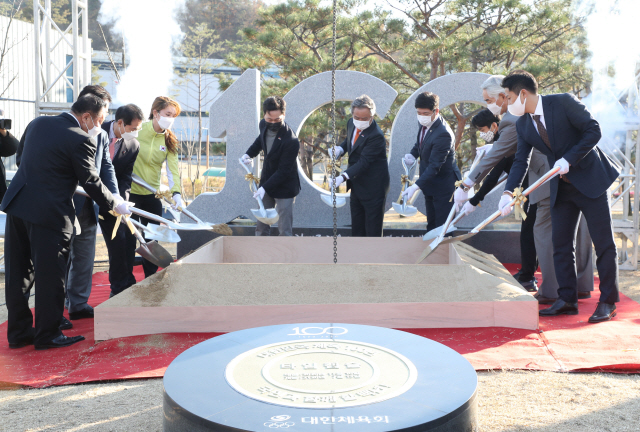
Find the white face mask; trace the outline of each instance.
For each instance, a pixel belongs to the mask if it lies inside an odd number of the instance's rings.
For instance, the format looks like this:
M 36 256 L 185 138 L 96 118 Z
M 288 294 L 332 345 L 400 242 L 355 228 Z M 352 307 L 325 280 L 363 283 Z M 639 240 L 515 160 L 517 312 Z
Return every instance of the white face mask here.
M 488 109 L 496 116 L 501 115 L 502 111 L 502 106 L 500 105 L 496 105 L 498 104 L 494 102 L 494 103 L 487 104 L 487 109 Z M 496 102 L 497 102 L 498 98 L 496 98 Z M 504 102 L 503 100 L 503 104 L 504 106 Z
M 425 116 L 417 115 L 417 118 L 420 124 L 425 127 L 430 127 L 433 123 L 436 120 L 432 117 L 434 117 L 434 115 L 430 116 Z
M 522 103 L 521 101 L 521 95 L 518 95 L 516 99 L 513 104 L 508 105 L 508 111 L 513 115 L 519 117 L 525 114 L 526 97 Z
M 162 129 L 166 130 L 171 128 L 175 120 L 175 118 L 169 117 L 160 116 L 159 121 L 158 119 L 158 124 Z
M 361 121 L 353 119 L 354 126 L 359 130 L 361 130 L 361 131 L 366 129 L 370 126 L 371 122 L 372 121 Z
M 121 127 L 122 132 L 121 133 L 121 137 L 126 140 L 131 140 L 137 138 L 138 134 L 138 132 L 137 130 L 132 132 L 126 132 L 124 129 L 124 127 Z
M 486 143 L 490 143 L 493 142 L 494 138 L 494 132 L 490 130 L 486 132 L 480 132 L 479 134 L 481 139 L 483 139 Z
M 101 129 L 99 126 L 95 126 L 95 124 L 93 121 L 93 119 L 90 120 L 92 120 L 93 128 L 89 129 L 88 126 L 85 120 L 85 127 L 87 127 L 88 131 L 88 135 L 92 138 L 94 138 L 101 133 Z

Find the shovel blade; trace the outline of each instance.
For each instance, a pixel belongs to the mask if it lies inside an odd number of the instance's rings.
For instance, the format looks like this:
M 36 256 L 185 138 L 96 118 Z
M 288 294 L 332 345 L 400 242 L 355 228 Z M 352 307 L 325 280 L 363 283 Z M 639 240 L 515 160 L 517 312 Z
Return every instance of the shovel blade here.
M 423 236 L 423 241 L 427 241 L 432 240 L 438 237 L 442 232 L 443 226 L 440 226 L 430 231 Z M 445 234 L 447 234 L 456 230 L 458 228 L 454 227 L 456 226 L 450 225 Z
M 434 241 L 425 249 L 420 257 L 416 262 L 416 264 L 420 264 L 425 259 L 438 247 L 444 244 L 452 243 L 456 242 L 463 241 L 477 234 L 477 232 L 470 231 L 469 233 L 458 236 L 453 236 L 445 238 L 439 242 Z
M 394 210 L 399 214 L 406 217 L 411 217 L 415 215 L 418 211 L 416 207 L 408 205 L 403 205 L 396 202 L 392 203 Z
M 333 202 L 332 197 L 331 195 L 321 194 L 321 198 L 324 203 L 331 207 L 333 207 Z M 344 197 L 340 197 L 336 196 L 336 207 L 339 208 L 345 205 L 346 204 L 346 200 Z
M 169 252 L 155 241 L 152 241 L 147 243 L 142 244 L 136 251 L 139 255 L 156 265 L 162 268 L 166 268 L 173 262 L 173 258 Z
M 174 243 L 178 243 L 181 239 L 177 233 L 170 229 L 166 227 L 154 224 L 148 223 L 145 229 L 145 235 L 147 239 L 154 240 L 161 242 Z
M 259 209 L 251 209 L 252 213 L 255 218 L 259 221 L 265 224 L 270 225 L 277 223 L 279 216 L 275 209 L 267 209 L 263 210 Z M 264 216 L 262 215 L 264 211 Z

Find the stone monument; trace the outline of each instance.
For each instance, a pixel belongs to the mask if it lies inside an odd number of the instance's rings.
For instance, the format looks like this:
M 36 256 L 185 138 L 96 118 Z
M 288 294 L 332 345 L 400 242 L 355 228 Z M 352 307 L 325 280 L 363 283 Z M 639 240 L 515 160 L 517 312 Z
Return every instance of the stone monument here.
M 303 323 L 255 328 L 226 334 L 201 343 L 184 352 L 171 363 L 164 376 L 164 431 L 263 431 L 276 429 L 289 431 L 378 432 L 414 430 L 440 432 L 472 432 L 477 430 L 476 411 L 477 376 L 469 362 L 456 352 L 434 341 L 408 333 L 379 327 L 332 323 Z

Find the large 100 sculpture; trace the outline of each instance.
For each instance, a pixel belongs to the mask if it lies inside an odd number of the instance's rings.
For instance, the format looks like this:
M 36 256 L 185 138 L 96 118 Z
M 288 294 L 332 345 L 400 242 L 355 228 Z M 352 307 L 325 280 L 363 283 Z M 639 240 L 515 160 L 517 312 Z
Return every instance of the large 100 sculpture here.
M 188 208 L 204 220 L 212 222 L 229 221 L 240 215 L 251 215 L 250 209 L 257 205 L 249 192 L 244 170 L 236 162 L 259 134 L 258 123 L 262 119 L 260 93 L 260 71 L 251 69 L 247 71 L 211 104 L 209 134 L 214 137 L 227 136 L 227 165 L 225 186 L 220 193 L 202 193 Z M 489 75 L 481 73 L 459 73 L 444 76 L 429 82 L 412 94 L 400 109 L 392 127 L 389 151 L 389 167 L 391 178 L 391 188 L 387 198 L 386 209 L 398 197 L 401 189 L 400 176 L 404 173 L 400 158 L 411 149 L 415 142 L 418 126 L 413 102 L 419 93 L 429 91 L 439 95 L 441 108 L 458 102 L 471 102 L 485 106 L 480 88 L 481 84 Z M 311 77 L 301 82 L 284 96 L 287 103 L 286 122 L 298 133 L 306 120 L 315 110 L 331 101 L 331 72 L 325 72 Z M 336 71 L 336 100 L 341 101 L 350 101 L 363 94 L 367 94 L 373 98 L 377 106 L 377 117 L 384 118 L 397 96 L 397 92 L 382 80 L 365 73 L 350 71 Z M 294 225 L 300 227 L 314 227 L 331 226 L 333 222 L 333 210 L 321 201 L 320 194 L 330 194 L 316 185 L 307 178 L 298 163 L 302 186 L 301 194 L 296 198 L 294 209 Z M 350 223 L 349 204 L 338 209 L 337 217 L 338 226 L 343 227 Z M 422 195 L 415 204 L 420 211 L 424 209 Z M 348 202 L 348 194 L 338 194 L 346 197 Z

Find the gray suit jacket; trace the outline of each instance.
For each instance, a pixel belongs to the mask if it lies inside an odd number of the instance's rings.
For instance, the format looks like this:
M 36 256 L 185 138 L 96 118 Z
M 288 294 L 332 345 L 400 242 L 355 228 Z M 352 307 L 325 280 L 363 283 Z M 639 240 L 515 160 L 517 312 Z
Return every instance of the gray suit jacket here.
M 551 169 L 549 165 L 548 158 L 543 153 L 536 149 L 533 149 L 529 167 L 529 185 L 531 185 Z M 528 198 L 531 204 L 535 204 L 545 199 L 550 197 L 550 183 L 547 182 L 529 194 Z
M 492 168 L 500 162 L 503 158 L 508 157 L 516 153 L 517 147 L 517 132 L 515 123 L 518 118 L 507 111 L 503 116 L 500 122 L 498 132 L 500 136 L 491 149 L 476 166 L 473 171 L 469 173 L 468 178 L 476 183 L 478 183 L 490 172 Z

